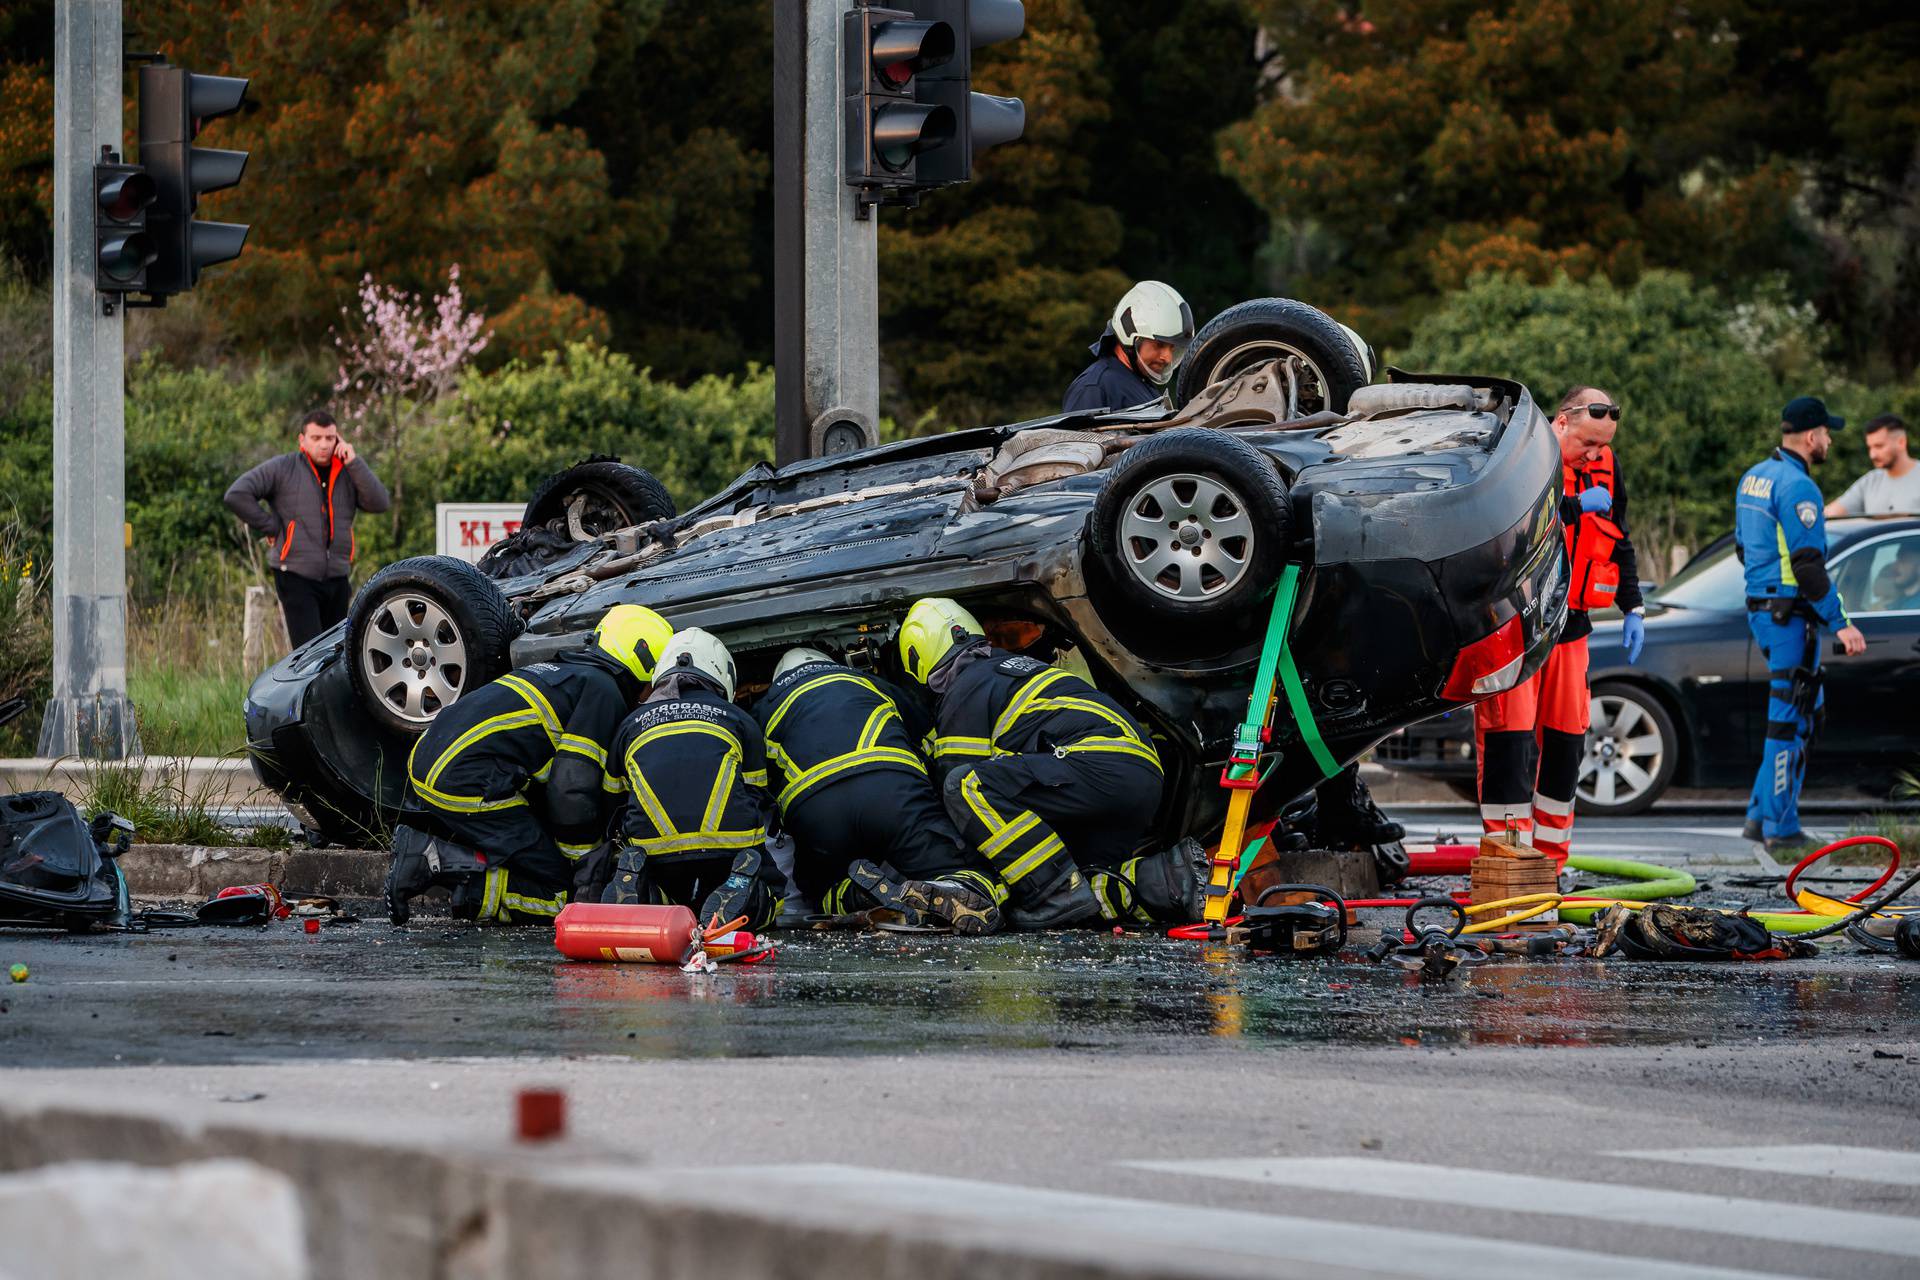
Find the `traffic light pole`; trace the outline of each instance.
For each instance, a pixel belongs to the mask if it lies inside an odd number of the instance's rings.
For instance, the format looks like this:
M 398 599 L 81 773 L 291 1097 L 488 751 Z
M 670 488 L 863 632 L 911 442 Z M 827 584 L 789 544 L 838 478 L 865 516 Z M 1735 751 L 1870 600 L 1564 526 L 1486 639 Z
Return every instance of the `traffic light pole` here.
M 776 457 L 781 465 L 820 454 L 850 451 L 878 441 L 878 295 L 876 220 L 859 214 L 858 193 L 844 183 L 841 37 L 844 12 L 860 0 L 774 0 L 774 91 Z
M 124 473 L 124 315 L 118 298 L 96 292 L 94 261 L 96 202 L 93 167 L 103 149 L 122 150 L 123 52 L 121 0 L 64 0 L 55 7 L 55 79 L 52 614 L 54 635 L 53 690 L 42 724 L 38 752 L 43 756 L 87 755 L 109 760 L 138 753 L 137 733 L 127 692 Z

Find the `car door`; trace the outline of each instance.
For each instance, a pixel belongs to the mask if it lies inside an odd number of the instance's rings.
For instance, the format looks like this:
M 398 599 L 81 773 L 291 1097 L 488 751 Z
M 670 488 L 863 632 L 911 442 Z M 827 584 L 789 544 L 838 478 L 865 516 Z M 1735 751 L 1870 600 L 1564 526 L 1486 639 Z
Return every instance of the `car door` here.
M 1722 539 L 1703 551 L 1649 597 L 1649 612 L 1666 614 L 1649 631 L 1645 667 L 1661 672 L 1678 691 L 1692 728 L 1691 754 L 1695 785 L 1725 785 L 1742 773 L 1750 774 L 1763 728 L 1767 673 L 1752 641 L 1746 618 L 1744 572 L 1729 539 Z
M 1850 547 L 1834 561 L 1833 575 L 1852 621 L 1868 640 L 1865 653 L 1851 657 L 1836 655 L 1831 637 L 1824 636 L 1828 716 L 1817 752 L 1828 752 L 1836 759 L 1843 756 L 1879 774 L 1920 765 L 1920 653 L 1920 528 L 1872 536 Z

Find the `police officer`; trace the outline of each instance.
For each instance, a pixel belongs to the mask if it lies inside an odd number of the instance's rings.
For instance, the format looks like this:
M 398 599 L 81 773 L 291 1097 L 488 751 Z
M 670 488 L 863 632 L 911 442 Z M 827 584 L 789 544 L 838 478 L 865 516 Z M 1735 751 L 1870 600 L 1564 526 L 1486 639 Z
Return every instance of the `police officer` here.
M 786 881 L 765 849 L 772 809 L 763 733 L 755 719 L 732 702 L 737 682 L 734 660 L 722 641 L 704 630 L 690 628 L 677 632 L 663 650 L 650 695 L 619 727 L 610 758 L 623 774 L 631 799 L 618 820 L 618 852 L 600 901 L 620 903 L 676 903 L 694 908 L 704 927 L 745 917 L 748 929 L 764 929 L 778 916 Z
M 1645 628 L 1636 554 L 1627 524 L 1628 496 L 1613 444 L 1621 414 L 1620 406 L 1599 387 L 1577 386 L 1565 394 L 1552 423 L 1563 461 L 1560 513 L 1570 565 L 1569 617 L 1544 666 L 1529 680 L 1475 706 L 1476 758 L 1483 829 L 1492 834 L 1511 828 L 1546 853 L 1569 854 L 1576 788 L 1591 716 L 1588 638 L 1593 630 L 1588 611 L 1617 605 L 1625 613 L 1622 640 L 1629 665 L 1636 662 L 1644 644 Z
M 1062 405 L 1065 412 L 1096 412 L 1109 409 L 1122 409 L 1165 400 L 1166 388 L 1195 333 L 1192 312 L 1184 300 L 1172 287 L 1157 281 L 1142 281 L 1131 288 L 1117 305 L 1106 329 L 1090 349 L 1096 359 L 1069 386 Z
M 1073 674 L 991 646 L 974 616 L 949 598 L 925 598 L 913 605 L 899 633 L 900 654 L 907 672 L 930 688 L 938 698 L 935 758 L 946 807 L 965 837 L 986 857 L 1008 889 L 1010 925 L 1033 930 L 1098 920 L 1167 923 L 1196 921 L 1202 914 L 1208 864 L 1199 842 L 1184 838 L 1174 849 L 1144 857 L 1132 856 L 1158 810 L 1162 786 L 1160 759 L 1136 723 L 1115 701 Z
M 1833 432 L 1845 424 L 1816 397 L 1798 397 L 1784 407 L 1781 446 L 1742 476 L 1736 498 L 1736 551 L 1744 565 L 1749 629 L 1768 662 L 1769 686 L 1765 747 L 1747 812 L 1746 837 L 1764 842 L 1769 851 L 1805 845 L 1809 839 L 1800 827 L 1798 804 L 1808 748 L 1823 701 L 1819 663 L 1819 629 L 1832 627 L 1846 655 L 1864 651 L 1865 636 L 1849 622 L 1842 599 L 1828 576 L 1822 494 L 1809 469 L 1827 458 Z
M 765 734 L 772 786 L 783 829 L 796 840 L 794 878 L 800 890 L 831 915 L 879 906 L 923 911 L 966 935 L 995 932 L 1005 891 L 987 865 L 968 849 L 934 792 L 926 763 L 915 745 L 931 735 L 933 723 L 913 696 L 875 677 L 836 663 L 819 649 L 795 648 L 783 655 L 754 713 Z
M 386 890 L 391 920 L 400 925 L 411 915 L 407 900 L 437 883 L 451 889 L 455 917 L 510 923 L 550 919 L 567 900 L 575 861 L 601 840 L 610 800 L 623 785 L 608 769 L 608 748 L 625 713 L 638 701 L 673 630 L 661 615 L 638 605 L 618 605 L 605 614 L 586 648 L 519 669 L 463 696 L 438 713 L 408 757 L 411 790 L 424 809 L 425 822 L 398 827 Z

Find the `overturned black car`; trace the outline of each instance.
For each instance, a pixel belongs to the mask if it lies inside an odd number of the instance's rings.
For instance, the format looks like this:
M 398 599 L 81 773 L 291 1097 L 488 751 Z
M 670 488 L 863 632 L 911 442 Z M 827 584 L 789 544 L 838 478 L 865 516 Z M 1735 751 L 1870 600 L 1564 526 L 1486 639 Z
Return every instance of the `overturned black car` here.
M 1180 378 L 1177 411 L 1147 408 L 966 430 L 775 468 L 761 464 L 683 515 L 642 469 L 594 458 L 544 483 L 528 505 L 525 529 L 476 568 L 434 556 L 389 565 L 360 591 L 347 622 L 293 653 L 255 682 L 245 703 L 250 757 L 261 781 L 286 799 L 315 839 L 352 844 L 389 830 L 406 804 L 405 753 L 438 708 L 510 669 L 579 643 L 611 605 L 634 601 L 721 635 L 737 657 L 743 696 L 759 692 L 784 648 L 803 641 L 899 678 L 893 636 L 910 602 L 924 595 L 953 596 L 983 620 L 997 644 L 1075 667 L 1130 708 L 1154 736 L 1169 779 L 1153 840 L 1217 833 L 1226 805 L 1218 780 L 1247 702 L 1276 587 L 1289 565 L 1299 576 L 1289 635 L 1311 725 L 1281 709 L 1254 815 L 1270 815 L 1398 728 L 1510 687 L 1541 664 L 1565 621 L 1564 552 L 1555 510 L 1561 464 L 1546 421 L 1523 386 L 1503 379 L 1401 374 L 1369 386 L 1371 352 L 1339 324 L 1301 303 L 1268 298 L 1227 310 L 1198 334 Z M 1317 731 L 1326 751 L 1308 751 L 1302 727 Z

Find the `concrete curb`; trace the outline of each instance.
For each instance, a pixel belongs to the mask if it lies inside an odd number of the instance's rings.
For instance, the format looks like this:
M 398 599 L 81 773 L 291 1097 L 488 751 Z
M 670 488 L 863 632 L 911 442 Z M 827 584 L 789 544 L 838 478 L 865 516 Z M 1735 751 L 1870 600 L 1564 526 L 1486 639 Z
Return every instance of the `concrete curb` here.
M 120 1159 L 153 1166 L 217 1158 L 247 1159 L 286 1175 L 300 1191 L 312 1276 L 458 1276 L 465 1280 L 500 1280 L 528 1276 L 623 1275 L 642 1280 L 708 1280 L 717 1275 L 841 1278 L 852 1273 L 879 1280 L 975 1280 L 983 1274 L 1014 1280 L 1071 1280 L 1144 1275 L 1280 1277 L 1309 1274 L 1280 1260 L 1133 1244 L 1124 1248 L 1070 1222 L 989 1224 L 946 1214 L 877 1213 L 830 1193 L 788 1185 L 756 1190 L 750 1160 L 723 1160 L 727 1176 L 659 1170 L 588 1149 L 579 1138 L 540 1148 L 484 1144 L 432 1150 L 326 1134 L 287 1116 L 268 1124 L 223 1123 L 196 1127 L 150 1112 L 0 1101 L 0 1170 L 17 1171 L 75 1159 Z
M 0 759 L 0 793 L 53 790 L 75 800 L 89 791 L 94 776 L 104 770 L 140 769 L 144 787 L 176 793 L 184 800 L 210 808 L 280 806 L 279 798 L 260 785 L 245 758 L 150 756 L 128 761 L 99 761 L 72 757 Z
M 135 898 L 204 899 L 230 886 L 268 882 L 292 892 L 356 898 L 380 897 L 388 864 L 388 854 L 375 850 L 218 848 L 157 844 L 135 844 L 118 860 Z

